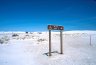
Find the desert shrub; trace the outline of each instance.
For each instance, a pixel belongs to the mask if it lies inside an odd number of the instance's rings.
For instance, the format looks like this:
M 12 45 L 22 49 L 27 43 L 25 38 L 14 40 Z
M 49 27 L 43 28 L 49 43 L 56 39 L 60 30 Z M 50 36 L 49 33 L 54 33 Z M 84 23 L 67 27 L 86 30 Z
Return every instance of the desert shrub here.
M 11 40 L 6 36 L 5 36 L 1 38 L 0 39 L 0 44 L 7 43 L 9 42 L 7 41 Z
M 0 39 L 0 44 L 3 44 L 4 42 L 4 40 L 2 39 Z
M 13 34 L 12 37 L 20 36 L 18 34 Z
M 42 32 L 38 32 L 38 34 L 42 34 Z
M 46 39 L 38 39 L 37 41 L 39 42 L 46 41 Z
M 31 31 L 30 34 L 33 34 Z
M 24 36 L 30 36 L 28 34 Z
M 24 32 L 27 34 L 28 34 L 28 32 Z
M 9 41 L 10 40 L 8 36 L 5 36 L 1 38 L 5 40 L 5 41 Z

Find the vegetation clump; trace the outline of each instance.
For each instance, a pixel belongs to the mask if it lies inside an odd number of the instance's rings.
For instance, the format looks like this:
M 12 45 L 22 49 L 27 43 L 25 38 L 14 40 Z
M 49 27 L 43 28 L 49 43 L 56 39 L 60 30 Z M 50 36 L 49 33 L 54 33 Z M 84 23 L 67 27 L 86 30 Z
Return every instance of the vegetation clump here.
M 10 39 L 6 36 L 5 36 L 1 38 L 0 39 L 0 44 L 8 43 Z
M 13 34 L 12 37 L 16 37 L 20 35 L 17 34 Z

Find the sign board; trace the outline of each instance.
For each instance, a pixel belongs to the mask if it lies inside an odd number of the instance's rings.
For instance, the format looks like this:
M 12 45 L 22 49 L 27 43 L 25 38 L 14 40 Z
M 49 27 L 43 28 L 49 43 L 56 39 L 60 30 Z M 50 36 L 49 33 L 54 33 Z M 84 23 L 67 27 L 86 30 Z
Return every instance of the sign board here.
M 64 29 L 64 27 L 62 26 L 50 25 L 48 25 L 49 35 L 49 53 L 48 53 L 50 57 L 52 52 L 51 51 L 51 30 L 60 30 L 60 54 L 63 54 L 63 41 L 62 37 L 63 39 L 63 34 L 62 33 Z
M 62 26 L 50 25 L 48 25 L 48 30 L 64 30 L 64 27 Z

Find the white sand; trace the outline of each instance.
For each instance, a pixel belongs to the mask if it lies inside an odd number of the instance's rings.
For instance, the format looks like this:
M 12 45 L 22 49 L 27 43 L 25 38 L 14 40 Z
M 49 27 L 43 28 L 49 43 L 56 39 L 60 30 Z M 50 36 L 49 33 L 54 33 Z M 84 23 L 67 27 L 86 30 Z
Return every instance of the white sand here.
M 36 32 L 32 34 L 28 34 L 30 35 L 28 36 L 27 37 L 25 33 L 17 33 L 19 36 L 14 39 L 10 36 L 14 33 L 8 34 L 4 33 L 1 35 L 0 36 L 8 35 L 6 36 L 10 37 L 10 39 L 9 43 L 5 44 L 0 44 L 0 65 L 96 65 L 96 51 L 95 53 L 96 49 L 96 31 L 65 31 L 63 34 L 63 43 L 64 49 L 63 47 L 64 54 L 53 53 L 51 57 L 44 55 L 44 53 L 48 52 L 48 32 L 44 32 L 41 34 L 36 33 Z M 60 52 L 60 48 L 58 47 L 60 47 L 59 38 L 60 38 L 59 36 L 59 32 L 57 33 L 58 32 L 53 32 L 52 35 L 52 51 L 56 51 Z M 36 41 L 39 39 L 45 39 L 45 41 L 40 42 Z M 90 47 L 90 34 L 91 36 L 91 44 L 92 44 Z M 22 39 L 23 38 L 25 39 Z

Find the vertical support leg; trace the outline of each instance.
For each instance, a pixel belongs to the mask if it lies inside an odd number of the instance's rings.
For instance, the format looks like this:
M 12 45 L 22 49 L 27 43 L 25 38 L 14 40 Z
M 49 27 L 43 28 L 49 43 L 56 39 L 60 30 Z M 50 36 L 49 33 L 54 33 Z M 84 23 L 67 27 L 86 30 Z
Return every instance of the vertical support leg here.
M 51 56 L 51 30 L 49 30 L 49 56 Z
M 62 40 L 63 35 L 62 34 L 63 30 L 60 30 L 60 54 L 63 54 L 63 38 Z
M 91 45 L 91 34 L 90 36 L 90 47 Z

